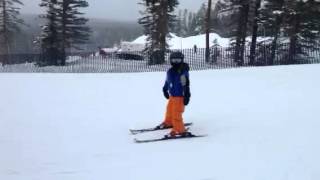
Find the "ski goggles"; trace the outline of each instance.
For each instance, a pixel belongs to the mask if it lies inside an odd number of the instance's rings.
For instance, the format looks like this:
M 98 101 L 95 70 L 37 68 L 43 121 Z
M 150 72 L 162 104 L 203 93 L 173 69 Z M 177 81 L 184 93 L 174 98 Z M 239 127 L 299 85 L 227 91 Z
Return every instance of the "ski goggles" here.
M 183 60 L 180 58 L 173 58 L 169 60 L 173 63 L 181 63 Z

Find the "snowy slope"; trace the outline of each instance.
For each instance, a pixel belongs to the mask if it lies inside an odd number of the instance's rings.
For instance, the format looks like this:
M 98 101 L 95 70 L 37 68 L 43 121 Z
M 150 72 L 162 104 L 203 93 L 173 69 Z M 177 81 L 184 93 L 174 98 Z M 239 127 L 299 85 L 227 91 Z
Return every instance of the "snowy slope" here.
M 194 122 L 193 133 L 210 134 L 205 138 L 164 142 L 149 144 L 134 144 L 132 140 L 135 136 L 129 135 L 128 128 L 148 127 L 156 125 L 162 120 L 166 102 L 162 95 L 161 89 L 165 73 L 107 74 L 0 74 L 1 87 L 0 92 L 0 180 L 7 180 L 286 180 L 320 180 L 319 161 L 320 144 L 319 140 L 320 116 L 319 110 L 320 104 L 319 65 L 303 65 L 301 66 L 284 66 L 260 68 L 249 68 L 191 72 L 191 85 L 192 99 L 184 114 L 186 122 Z M 136 136 L 140 138 L 160 136 L 167 131 Z
M 192 49 L 196 44 L 197 48 L 205 48 L 206 42 L 206 35 L 204 34 L 193 36 L 182 38 L 184 37 L 179 37 L 174 34 L 171 33 L 171 39 L 168 40 L 168 42 L 170 49 Z M 215 33 L 210 33 L 209 38 L 210 47 L 214 45 L 214 41 L 216 40 L 218 45 L 222 47 L 230 47 L 230 44 L 232 39 L 228 38 L 224 38 L 219 35 Z M 147 36 L 143 35 L 132 41 L 132 44 L 145 44 L 146 42 Z M 256 42 L 271 42 L 272 38 L 268 37 L 258 37 Z M 284 43 L 288 43 L 290 39 L 286 38 L 281 38 L 281 42 Z M 249 36 L 245 39 L 248 43 L 248 47 L 250 46 L 249 42 L 251 42 L 251 36 Z
M 193 36 L 188 37 L 184 38 L 179 37 L 174 34 L 171 34 L 172 37 L 168 42 L 170 49 L 192 49 L 196 44 L 197 48 L 205 48 L 205 42 L 206 38 L 205 37 L 206 35 L 204 34 Z M 229 47 L 230 39 L 228 38 L 223 38 L 218 35 L 219 34 L 214 33 L 210 33 L 210 46 L 212 46 L 214 40 L 217 40 L 217 42 L 220 46 L 225 47 Z M 145 44 L 146 40 L 146 36 L 144 35 L 139 37 L 131 43 Z
M 196 44 L 197 48 L 205 48 L 206 42 L 206 35 L 204 34 L 193 36 L 182 38 L 184 37 L 179 37 L 174 34 L 171 33 L 171 39 L 168 40 L 168 42 L 170 49 L 192 49 Z M 230 43 L 231 39 L 229 38 L 224 38 L 219 35 L 215 33 L 210 33 L 209 38 L 209 45 L 212 46 L 214 45 L 214 41 L 216 40 L 218 45 L 222 47 L 230 47 Z M 145 44 L 146 42 L 147 36 L 143 35 L 132 41 L 132 44 Z M 270 41 L 271 37 L 258 37 L 256 42 L 266 42 Z M 288 38 L 281 38 L 281 42 L 284 43 L 288 43 Z M 246 38 L 246 41 L 251 42 L 251 38 L 250 36 Z

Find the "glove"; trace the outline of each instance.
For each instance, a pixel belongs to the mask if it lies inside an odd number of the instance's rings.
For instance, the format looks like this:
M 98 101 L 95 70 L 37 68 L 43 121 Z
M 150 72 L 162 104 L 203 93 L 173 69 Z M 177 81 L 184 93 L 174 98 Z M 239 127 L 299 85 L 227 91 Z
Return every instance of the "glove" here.
M 185 106 L 189 104 L 190 99 L 191 95 L 189 86 L 188 85 L 185 89 L 184 94 L 184 104 Z
M 185 96 L 184 99 L 184 105 L 187 106 L 188 105 L 190 100 L 190 96 Z
M 169 95 L 168 91 L 163 90 L 164 97 L 167 99 L 169 99 Z

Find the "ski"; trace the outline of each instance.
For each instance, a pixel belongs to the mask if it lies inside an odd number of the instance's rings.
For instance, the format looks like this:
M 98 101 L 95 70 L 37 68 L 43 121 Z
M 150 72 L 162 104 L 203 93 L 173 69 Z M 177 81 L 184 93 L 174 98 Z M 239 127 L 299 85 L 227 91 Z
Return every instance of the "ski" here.
M 134 135 L 137 134 L 148 132 L 161 130 L 170 129 L 173 127 L 171 126 L 163 128 L 154 127 L 154 128 L 138 129 L 129 129 L 130 133 Z M 185 123 L 184 126 L 190 126 L 193 124 L 191 123 Z
M 205 137 L 208 135 L 193 135 L 189 136 L 181 136 L 175 137 L 165 136 L 161 138 L 151 139 L 146 139 L 144 140 L 134 138 L 136 139 L 134 139 L 135 143 L 145 143 L 156 142 L 161 141 L 172 140 L 183 139 L 194 138 Z

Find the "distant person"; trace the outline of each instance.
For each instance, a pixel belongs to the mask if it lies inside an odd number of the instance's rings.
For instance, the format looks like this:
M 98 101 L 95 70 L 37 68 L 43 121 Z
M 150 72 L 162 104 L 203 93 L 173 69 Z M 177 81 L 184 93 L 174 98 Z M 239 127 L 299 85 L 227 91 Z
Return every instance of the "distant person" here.
M 193 48 L 194 48 L 194 53 L 197 54 L 197 45 L 195 44 Z
M 166 79 L 165 83 L 163 87 L 163 93 L 168 102 L 164 122 L 156 127 L 160 129 L 168 127 L 172 127 L 171 133 L 167 136 L 173 137 L 182 136 L 186 137 L 187 136 L 192 136 L 192 134 L 186 130 L 184 124 L 182 115 L 184 111 L 186 105 L 188 105 L 191 97 L 190 91 L 189 70 L 189 65 L 186 63 L 184 63 L 184 55 L 180 52 L 173 52 L 170 56 L 170 62 L 172 67 L 167 71 Z

